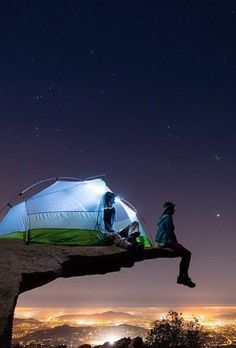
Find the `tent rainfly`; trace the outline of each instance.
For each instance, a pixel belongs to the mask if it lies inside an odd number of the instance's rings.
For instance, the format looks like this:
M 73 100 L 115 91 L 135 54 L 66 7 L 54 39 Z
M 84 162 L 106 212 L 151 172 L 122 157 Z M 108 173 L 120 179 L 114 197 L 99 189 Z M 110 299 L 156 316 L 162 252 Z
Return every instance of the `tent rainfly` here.
M 104 206 L 104 194 L 110 190 L 103 179 L 99 178 L 83 181 L 71 181 L 59 179 L 55 182 L 41 191 L 19 203 L 13 206 L 10 205 L 10 209 L 0 222 L 0 238 L 19 239 L 28 242 L 67 245 L 104 245 L 104 231 L 105 233 L 103 212 Z M 128 202 L 117 196 L 115 200 L 116 218 L 114 225 L 114 230 L 118 231 L 125 227 L 133 221 L 138 221 L 141 235 L 136 239 L 147 247 L 151 247 L 152 243 L 147 236 L 139 219 L 134 208 Z

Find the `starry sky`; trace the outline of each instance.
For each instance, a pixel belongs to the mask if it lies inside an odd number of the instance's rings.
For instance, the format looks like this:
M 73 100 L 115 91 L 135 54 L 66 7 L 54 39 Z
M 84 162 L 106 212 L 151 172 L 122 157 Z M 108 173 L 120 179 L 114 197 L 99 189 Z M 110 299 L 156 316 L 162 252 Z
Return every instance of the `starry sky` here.
M 176 214 L 174 220 L 179 241 L 192 251 L 191 277 L 198 284 L 195 290 L 177 285 L 178 260 L 152 260 L 137 264 L 131 269 L 108 275 L 59 280 L 21 296 L 18 302 L 20 306 L 137 306 L 149 306 L 181 304 L 236 304 L 235 254 L 236 236 L 234 219 L 236 192 L 235 184 L 236 170 L 236 104 L 235 100 L 236 82 L 236 53 L 235 42 L 236 20 L 236 2 L 231 0 L 153 0 L 143 1 L 65 0 L 32 1 L 1 0 L 0 7 L 0 157 L 1 174 L 0 189 L 2 206 L 19 191 L 46 177 L 69 176 L 84 178 L 105 173 L 108 186 L 135 206 L 145 219 L 147 232 L 155 236 L 156 222 L 162 211 L 163 201 L 170 200 L 176 202 Z

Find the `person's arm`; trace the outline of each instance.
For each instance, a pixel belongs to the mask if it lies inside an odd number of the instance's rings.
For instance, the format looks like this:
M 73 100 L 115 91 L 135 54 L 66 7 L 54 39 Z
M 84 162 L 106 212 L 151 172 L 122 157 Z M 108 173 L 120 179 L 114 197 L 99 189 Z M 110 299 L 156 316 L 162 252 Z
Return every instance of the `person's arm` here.
M 169 240 L 174 242 L 178 242 L 176 236 L 174 232 L 174 227 L 172 218 L 169 214 L 166 219 L 166 224 L 167 232 Z

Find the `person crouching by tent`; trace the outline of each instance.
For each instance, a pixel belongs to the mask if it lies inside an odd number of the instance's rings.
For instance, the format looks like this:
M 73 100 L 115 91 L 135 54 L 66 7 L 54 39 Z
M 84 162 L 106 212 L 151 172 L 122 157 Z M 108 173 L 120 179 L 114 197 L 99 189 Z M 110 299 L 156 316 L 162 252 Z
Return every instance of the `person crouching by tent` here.
M 109 191 L 105 193 L 104 198 L 104 220 L 105 230 L 108 232 L 114 232 L 113 225 L 115 218 L 115 206 L 114 208 L 115 200 L 115 194 Z
M 140 234 L 139 229 L 139 225 L 137 221 L 133 222 L 120 231 L 116 232 L 113 228 L 113 223 L 114 225 L 116 211 L 114 206 L 115 202 L 115 194 L 109 191 L 104 194 L 104 222 L 106 239 L 119 247 L 127 249 L 131 249 L 138 246 L 141 249 L 140 243 L 136 243 L 136 239 Z
M 171 202 L 165 202 L 163 206 L 164 210 L 162 214 L 158 223 L 158 227 L 156 235 L 155 240 L 158 244 L 158 247 L 171 249 L 179 253 L 181 260 L 179 268 L 179 275 L 177 279 L 177 284 L 182 284 L 191 288 L 197 286 L 192 281 L 188 274 L 189 267 L 191 258 L 191 252 L 184 247 L 178 243 L 174 230 L 175 229 L 172 216 L 174 215 L 175 211 L 175 205 Z

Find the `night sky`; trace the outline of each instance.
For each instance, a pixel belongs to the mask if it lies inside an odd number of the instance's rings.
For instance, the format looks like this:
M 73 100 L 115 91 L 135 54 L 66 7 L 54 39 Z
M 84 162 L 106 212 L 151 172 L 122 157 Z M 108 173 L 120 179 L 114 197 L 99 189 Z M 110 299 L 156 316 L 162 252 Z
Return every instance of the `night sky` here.
M 0 7 L 0 157 L 1 174 L 0 189 L 2 206 L 23 189 L 44 178 L 62 176 L 70 176 L 84 178 L 106 173 L 106 182 L 111 189 L 132 203 L 144 217 L 147 231 L 154 237 L 156 222 L 162 211 L 162 203 L 168 199 L 176 203 L 176 214 L 174 220 L 179 241 L 192 251 L 193 256 L 190 273 L 197 286 L 194 290 L 176 284 L 178 260 L 160 259 L 138 263 L 131 269 L 108 275 L 59 280 L 21 296 L 18 302 L 19 306 L 121 306 L 191 304 L 236 304 L 235 254 L 236 242 L 235 222 L 236 178 L 236 49 L 235 45 L 236 23 L 236 1 L 226 0 L 104 1 L 76 0 L 19 1 L 1 0 Z

